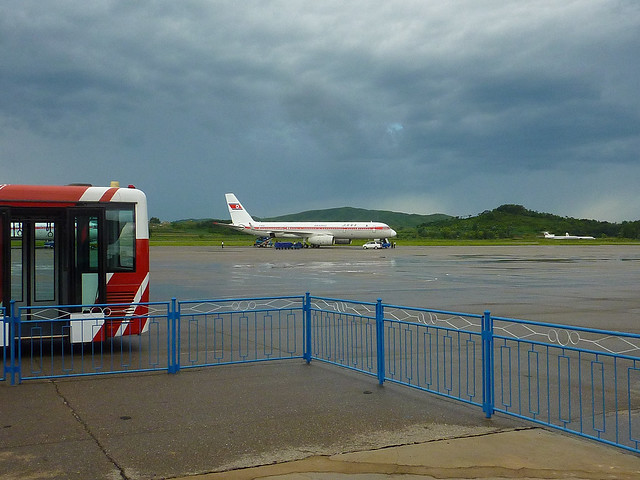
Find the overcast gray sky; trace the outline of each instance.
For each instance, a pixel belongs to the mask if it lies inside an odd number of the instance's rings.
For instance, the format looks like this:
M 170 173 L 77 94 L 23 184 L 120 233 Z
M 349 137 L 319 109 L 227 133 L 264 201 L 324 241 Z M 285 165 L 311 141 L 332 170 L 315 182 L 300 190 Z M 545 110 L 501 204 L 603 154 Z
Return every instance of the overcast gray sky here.
M 640 0 L 292 1 L 204 1 L 0 0 L 0 183 L 66 184 L 76 181 L 108 186 L 110 179 L 137 186 L 147 193 L 150 215 L 169 221 L 182 218 L 228 218 L 223 193 L 234 192 L 253 215 L 266 217 L 305 210 L 348 206 L 427 214 L 474 215 L 505 203 L 521 204 L 530 209 L 566 216 L 614 221 L 640 220 Z

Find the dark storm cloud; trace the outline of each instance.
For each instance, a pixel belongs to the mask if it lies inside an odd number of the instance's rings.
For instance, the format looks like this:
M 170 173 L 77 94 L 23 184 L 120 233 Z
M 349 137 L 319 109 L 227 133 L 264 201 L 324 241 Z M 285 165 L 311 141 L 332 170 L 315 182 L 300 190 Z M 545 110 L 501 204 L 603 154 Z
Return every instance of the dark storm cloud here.
M 229 1 L 59 1 L 42 8 L 42 2 L 0 0 L 0 136 L 4 182 L 63 183 L 82 180 L 102 184 L 113 178 L 138 185 L 149 193 L 151 214 L 165 218 L 227 216 L 221 194 L 232 190 L 261 217 L 303 209 L 349 205 L 427 213 L 436 211 L 464 215 L 509 202 L 559 214 L 616 220 L 639 218 L 640 204 L 633 179 L 640 175 L 640 95 L 638 89 L 640 38 L 640 4 L 633 1 L 580 0 L 570 1 L 351 2 Z

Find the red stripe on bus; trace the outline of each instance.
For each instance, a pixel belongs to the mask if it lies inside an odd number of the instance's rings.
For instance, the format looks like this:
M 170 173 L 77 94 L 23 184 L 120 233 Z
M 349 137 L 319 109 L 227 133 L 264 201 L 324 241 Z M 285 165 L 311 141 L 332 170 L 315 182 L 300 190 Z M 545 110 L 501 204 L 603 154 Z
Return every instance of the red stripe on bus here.
M 115 194 L 117 192 L 118 188 L 109 188 L 102 196 L 100 199 L 100 202 L 107 202 L 111 201 L 111 200 Z
M 17 203 L 24 202 L 25 204 L 32 203 L 37 203 L 44 206 L 49 205 L 55 205 L 59 202 L 77 202 L 89 187 L 85 186 L 49 186 L 27 185 L 5 185 L 0 191 L 0 200 Z

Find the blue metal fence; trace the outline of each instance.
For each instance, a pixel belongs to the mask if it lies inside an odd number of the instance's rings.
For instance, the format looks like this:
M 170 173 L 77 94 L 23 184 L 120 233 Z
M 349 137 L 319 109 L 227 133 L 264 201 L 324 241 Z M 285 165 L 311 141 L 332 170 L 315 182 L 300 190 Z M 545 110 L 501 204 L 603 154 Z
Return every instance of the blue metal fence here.
M 319 297 L 309 297 L 309 308 L 311 340 L 311 358 L 330 363 L 372 375 L 377 375 L 379 368 L 378 361 L 380 353 L 378 349 L 378 337 L 379 320 L 376 316 L 377 304 Z
M 380 299 L 376 304 L 311 296 L 310 303 L 312 358 L 376 376 L 379 382 L 391 381 L 482 407 L 487 417 L 499 412 L 603 442 L 640 453 L 640 335 L 539 323 L 491 316 L 489 312 L 470 314 L 383 304 Z
M 113 305 L 24 307 L 2 310 L 0 343 L 3 365 L 1 381 L 10 377 L 12 384 L 28 379 L 163 370 L 176 374 L 180 369 L 226 364 L 293 359 L 322 361 L 374 376 L 380 384 L 389 381 L 479 406 L 488 418 L 496 411 L 640 453 L 640 335 L 555 325 L 491 316 L 489 312 L 470 314 L 385 304 L 310 296 L 297 296 L 150 303 L 142 305 L 149 310 L 147 326 L 141 335 L 115 337 L 103 342 L 86 341 L 101 322 L 114 321 Z M 117 321 L 136 322 L 136 317 L 123 314 Z M 87 313 L 77 314 L 70 320 L 72 311 Z
M 168 301 L 158 303 L 47 306 L 29 307 L 16 307 L 12 302 L 11 313 L 3 319 L 9 328 L 4 340 L 4 374 L 11 376 L 11 383 L 19 383 L 23 380 L 162 370 L 168 369 L 167 345 L 171 342 L 168 325 L 171 318 Z M 144 324 L 144 331 L 139 335 L 116 336 L 105 341 L 91 341 L 104 325 L 116 325 L 122 332 L 132 327 L 139 331 Z M 143 307 L 146 313 L 143 317 L 135 314 L 138 307 Z
M 494 373 L 495 411 L 515 416 L 638 452 L 640 445 L 640 336 L 630 334 L 493 317 Z
M 385 324 L 385 338 L 387 362 L 386 379 L 475 405 L 483 406 L 482 386 L 483 382 L 482 316 L 469 314 L 421 309 L 391 305 L 383 305 Z
M 179 323 L 176 333 L 177 350 L 174 360 L 175 369 L 207 366 L 224 364 L 254 362 L 283 359 L 303 358 L 305 329 L 303 309 L 305 296 L 292 296 L 290 297 L 272 297 L 245 299 L 208 300 L 200 301 L 183 301 L 177 303 L 177 316 Z

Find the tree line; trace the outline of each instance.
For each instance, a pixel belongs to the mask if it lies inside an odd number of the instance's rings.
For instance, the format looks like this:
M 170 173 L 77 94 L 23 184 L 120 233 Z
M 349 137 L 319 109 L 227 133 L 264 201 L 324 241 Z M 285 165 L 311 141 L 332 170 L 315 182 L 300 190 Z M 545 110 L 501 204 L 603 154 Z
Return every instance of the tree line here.
M 640 239 L 640 220 L 617 223 L 587 219 L 578 219 L 533 211 L 517 204 L 504 204 L 493 210 L 486 210 L 478 215 L 465 218 L 442 215 L 422 216 L 423 222 L 416 225 L 416 215 L 392 212 L 396 216 L 386 223 L 398 231 L 398 238 L 453 239 L 472 240 L 511 239 L 541 237 L 544 230 L 561 236 L 568 232 L 573 235 L 588 236 L 599 238 Z M 230 220 L 192 219 L 169 222 L 162 222 L 156 217 L 151 217 L 150 222 L 152 233 L 162 231 L 175 234 L 186 233 L 206 235 L 244 236 L 244 233 L 219 225 Z M 370 217 L 377 219 L 387 212 L 371 211 Z M 316 215 L 327 221 L 330 211 L 323 211 Z
M 573 235 L 590 236 L 597 238 L 613 238 L 640 239 L 640 221 L 616 223 L 586 219 L 578 219 L 533 211 L 527 209 L 521 205 L 505 204 L 493 210 L 487 210 L 476 216 L 467 218 L 453 217 L 448 219 L 417 225 L 415 233 L 416 237 L 441 239 L 502 239 L 536 237 L 541 236 L 544 230 L 559 235 L 563 235 L 568 232 Z M 411 232 L 402 232 L 407 234 Z

